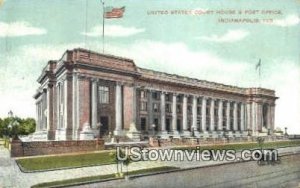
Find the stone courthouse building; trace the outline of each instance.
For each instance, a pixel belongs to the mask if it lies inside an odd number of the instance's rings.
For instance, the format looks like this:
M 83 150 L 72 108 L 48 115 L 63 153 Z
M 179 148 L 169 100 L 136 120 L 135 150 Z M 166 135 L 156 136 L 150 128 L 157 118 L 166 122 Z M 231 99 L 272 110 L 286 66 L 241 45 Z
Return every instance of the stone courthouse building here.
M 270 134 L 274 128 L 275 95 L 275 91 L 262 88 L 244 88 L 185 77 L 137 67 L 132 59 L 97 53 L 83 49 L 67 50 L 60 60 L 48 62 L 38 79 L 40 86 L 35 94 L 37 113 L 37 125 L 36 132 L 44 132 L 49 140 L 59 140 L 80 139 L 80 135 L 86 130 L 91 130 L 95 137 L 107 135 L 110 133 L 119 136 L 126 135 L 131 123 L 135 123 L 137 129 L 143 135 L 150 135 L 155 134 L 164 137 L 171 136 L 175 137 L 180 136 L 212 137 L 216 138 L 226 136 L 237 137 L 251 135 L 255 136 L 267 130 Z

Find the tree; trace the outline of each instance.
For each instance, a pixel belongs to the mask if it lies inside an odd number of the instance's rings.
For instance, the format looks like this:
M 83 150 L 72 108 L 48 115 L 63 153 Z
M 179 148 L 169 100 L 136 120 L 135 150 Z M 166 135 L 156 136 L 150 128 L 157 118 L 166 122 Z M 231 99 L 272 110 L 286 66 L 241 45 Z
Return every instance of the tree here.
M 14 130 L 16 134 L 21 135 L 27 135 L 32 133 L 35 131 L 36 123 L 34 119 L 32 118 L 27 118 L 23 119 L 18 117 L 6 117 L 8 118 L 0 119 L 0 137 L 8 136 L 12 136 Z M 16 124 L 16 127 L 12 127 L 14 123 L 15 126 Z

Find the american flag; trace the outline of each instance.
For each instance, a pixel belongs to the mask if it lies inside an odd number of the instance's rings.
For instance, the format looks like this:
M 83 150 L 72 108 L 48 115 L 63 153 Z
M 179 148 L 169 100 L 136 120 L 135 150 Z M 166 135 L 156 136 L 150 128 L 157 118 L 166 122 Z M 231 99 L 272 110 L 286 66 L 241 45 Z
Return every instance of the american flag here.
M 117 18 L 122 18 L 123 16 L 124 11 L 125 13 L 125 6 L 124 6 L 120 8 L 109 7 L 105 7 L 104 18 L 108 19 Z

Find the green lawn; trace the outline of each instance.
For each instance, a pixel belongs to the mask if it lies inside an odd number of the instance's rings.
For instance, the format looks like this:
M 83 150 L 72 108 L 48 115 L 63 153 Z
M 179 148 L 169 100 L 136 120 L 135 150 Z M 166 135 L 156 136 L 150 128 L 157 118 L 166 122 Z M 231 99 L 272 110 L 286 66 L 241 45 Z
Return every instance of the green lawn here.
M 32 186 L 32 188 L 54 187 L 58 187 L 76 185 L 84 183 L 90 183 L 102 181 L 106 179 L 113 179 L 111 178 L 118 179 L 122 179 L 122 177 L 117 177 L 116 174 L 107 174 L 109 175 L 104 175 L 94 176 L 79 178 L 70 179 L 58 181 L 41 183 L 36 185 Z M 171 170 L 180 169 L 176 167 L 165 166 L 161 166 L 163 167 L 160 167 L 145 169 L 133 171 L 128 172 L 128 175 L 146 174 L 148 173 L 159 172 L 163 172 Z
M 224 150 L 232 149 L 236 150 L 251 149 L 259 148 L 259 145 L 256 143 L 241 143 L 237 144 L 232 144 L 222 145 L 206 146 L 202 146 L 201 145 L 200 150 L 209 150 L 226 149 Z M 270 142 L 266 142 L 263 144 L 263 148 L 272 148 L 277 149 L 275 148 L 285 147 L 300 146 L 300 140 L 297 140 L 293 141 L 282 141 Z M 171 149 L 178 150 L 192 150 L 196 149 L 196 146 L 190 147 L 192 146 L 188 146 L 184 147 L 175 147 Z
M 113 151 L 103 151 L 105 152 L 83 154 L 63 155 L 59 156 L 55 156 L 37 157 L 29 158 L 17 159 L 17 163 L 20 165 L 23 170 L 28 172 L 36 170 L 51 170 L 61 168 L 70 168 L 77 167 L 98 165 L 111 164 L 115 163 L 115 157 L 116 156 L 112 155 Z M 259 147 L 257 143 L 243 143 L 241 144 L 229 144 L 225 145 L 205 146 L 200 147 L 201 150 L 208 149 L 212 150 L 221 149 L 233 149 L 237 150 L 248 149 L 254 149 Z M 296 146 L 300 146 L 300 141 L 299 140 L 295 141 L 288 141 L 268 142 L 264 143 L 263 148 L 274 148 Z M 172 149 L 189 150 L 196 149 L 196 147 L 192 147 L 176 147 Z
M 96 153 L 78 154 L 66 155 L 57 156 L 35 157 L 31 158 L 27 158 L 17 159 L 17 163 L 21 166 L 24 171 L 45 170 L 49 170 L 61 168 L 76 167 L 88 166 L 99 165 L 110 164 L 114 163 L 115 158 L 112 151 L 106 151 L 102 152 Z

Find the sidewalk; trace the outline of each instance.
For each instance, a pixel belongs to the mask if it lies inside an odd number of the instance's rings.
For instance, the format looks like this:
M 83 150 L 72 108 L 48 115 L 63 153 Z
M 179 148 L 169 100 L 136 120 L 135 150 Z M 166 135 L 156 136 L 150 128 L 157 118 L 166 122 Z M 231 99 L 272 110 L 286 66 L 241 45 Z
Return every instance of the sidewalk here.
M 35 184 L 46 182 L 68 179 L 83 177 L 93 176 L 98 175 L 111 174 L 116 172 L 116 165 L 108 165 L 89 167 L 78 168 L 52 171 L 31 173 L 22 173 L 16 164 L 14 159 L 10 159 L 8 150 L 1 146 L 0 147 L 0 187 L 29 187 Z M 139 162 L 135 162 L 130 164 L 128 168 L 129 171 L 162 166 L 174 166 L 182 168 L 193 168 L 197 167 L 213 165 L 218 164 L 228 163 L 228 161 L 191 161 L 151 161 L 143 161 Z M 289 148 L 282 148 L 278 149 L 280 154 L 285 153 L 291 152 L 298 153 L 300 152 L 300 147 L 291 147 Z M 126 171 L 126 167 L 124 167 L 123 171 Z

